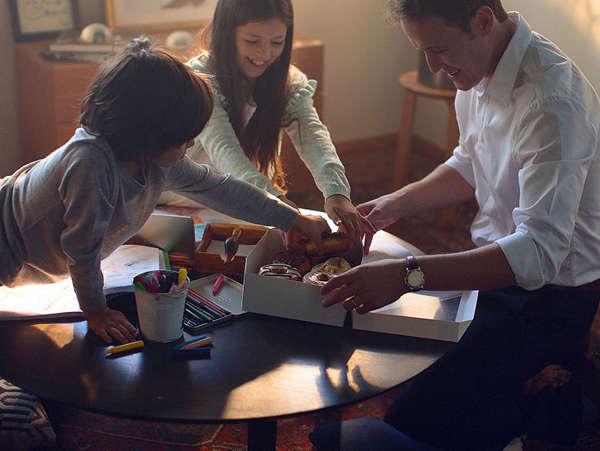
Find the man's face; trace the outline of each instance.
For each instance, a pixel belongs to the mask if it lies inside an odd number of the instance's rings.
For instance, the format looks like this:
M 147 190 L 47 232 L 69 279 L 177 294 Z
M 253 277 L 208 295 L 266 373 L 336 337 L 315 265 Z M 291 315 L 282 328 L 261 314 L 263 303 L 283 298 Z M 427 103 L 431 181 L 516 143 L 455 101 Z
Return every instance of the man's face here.
M 483 38 L 479 34 L 477 29 L 473 26 L 473 35 L 469 34 L 455 26 L 451 26 L 439 17 L 430 17 L 420 20 L 403 19 L 402 26 L 411 43 L 419 50 L 423 51 L 432 72 L 443 70 L 458 89 L 463 90 L 468 90 L 475 86 L 485 77 L 489 76 L 487 68 L 489 67 L 490 53 Z

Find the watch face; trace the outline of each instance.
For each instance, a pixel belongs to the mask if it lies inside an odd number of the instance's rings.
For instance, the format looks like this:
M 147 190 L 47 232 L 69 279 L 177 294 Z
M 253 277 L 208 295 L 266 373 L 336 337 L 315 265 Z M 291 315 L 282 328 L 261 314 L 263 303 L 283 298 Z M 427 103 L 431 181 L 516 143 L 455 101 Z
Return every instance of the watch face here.
M 406 280 L 407 284 L 410 289 L 421 289 L 424 284 L 424 273 L 419 269 L 415 269 L 413 270 L 409 270 L 406 276 Z

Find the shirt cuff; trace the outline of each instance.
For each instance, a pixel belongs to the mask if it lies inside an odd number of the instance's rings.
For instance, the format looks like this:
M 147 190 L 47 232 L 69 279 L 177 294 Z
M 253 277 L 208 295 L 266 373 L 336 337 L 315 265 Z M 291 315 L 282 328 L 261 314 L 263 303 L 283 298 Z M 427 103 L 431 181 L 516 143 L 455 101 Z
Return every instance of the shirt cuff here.
M 523 233 L 516 232 L 495 241 L 503 252 L 514 274 L 517 285 L 527 290 L 537 290 L 549 282 L 544 279 L 539 268 L 541 268 L 537 249 L 533 241 Z

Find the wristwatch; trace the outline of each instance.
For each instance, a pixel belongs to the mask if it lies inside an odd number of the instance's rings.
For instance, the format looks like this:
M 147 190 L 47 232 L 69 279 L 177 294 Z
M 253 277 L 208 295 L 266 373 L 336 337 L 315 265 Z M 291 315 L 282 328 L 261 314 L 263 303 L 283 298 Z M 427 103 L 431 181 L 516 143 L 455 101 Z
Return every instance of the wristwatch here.
M 424 273 L 418 263 L 417 259 L 413 255 L 406 257 L 406 267 L 405 282 L 407 287 L 409 291 L 417 291 L 423 289 L 425 281 L 425 277 Z

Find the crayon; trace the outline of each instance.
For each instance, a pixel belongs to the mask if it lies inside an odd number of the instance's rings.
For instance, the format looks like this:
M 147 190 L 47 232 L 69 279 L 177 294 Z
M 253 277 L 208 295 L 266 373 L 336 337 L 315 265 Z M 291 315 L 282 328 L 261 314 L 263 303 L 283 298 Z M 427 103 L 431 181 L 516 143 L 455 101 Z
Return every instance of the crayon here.
M 107 357 L 115 354 L 140 348 L 144 347 L 144 343 L 142 340 L 138 340 L 132 342 L 120 345 L 114 346 L 106 350 L 106 355 Z

